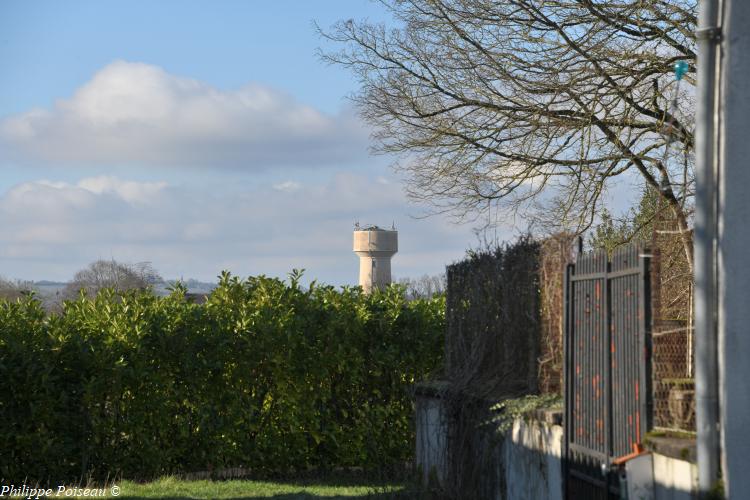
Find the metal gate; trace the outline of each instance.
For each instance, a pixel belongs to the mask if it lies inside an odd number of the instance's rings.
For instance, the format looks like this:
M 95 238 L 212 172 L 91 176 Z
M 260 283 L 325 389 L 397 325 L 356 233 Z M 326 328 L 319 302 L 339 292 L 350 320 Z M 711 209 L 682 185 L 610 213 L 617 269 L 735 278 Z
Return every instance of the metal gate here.
M 565 279 L 565 482 L 566 498 L 571 499 L 608 499 L 619 498 L 618 476 L 611 468 L 614 459 L 632 453 L 651 426 L 650 417 L 650 301 L 649 258 L 640 246 L 633 244 L 616 250 L 610 262 L 604 250 L 579 255 L 576 262 L 567 267 Z

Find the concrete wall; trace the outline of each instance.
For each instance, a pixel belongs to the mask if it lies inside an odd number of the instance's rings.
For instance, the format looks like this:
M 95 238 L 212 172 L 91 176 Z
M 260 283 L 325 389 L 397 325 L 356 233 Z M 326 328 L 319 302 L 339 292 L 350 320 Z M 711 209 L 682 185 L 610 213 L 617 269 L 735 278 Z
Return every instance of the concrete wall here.
M 517 419 L 503 439 L 497 440 L 494 450 L 484 450 L 483 456 L 492 457 L 489 462 L 495 464 L 494 469 L 484 472 L 477 490 L 481 492 L 482 498 L 495 499 L 539 499 L 562 500 L 562 476 L 561 457 L 563 428 L 558 425 L 552 425 L 533 420 Z M 422 484 L 435 486 L 435 482 L 449 489 L 451 485 L 444 484 L 448 464 L 446 459 L 448 430 L 442 403 L 440 398 L 418 393 L 416 408 L 416 465 L 421 474 Z M 494 441 L 478 437 L 478 441 L 486 444 Z
M 687 461 L 681 460 L 658 454 L 653 454 L 654 500 L 689 500 L 697 497 L 697 466 Z
M 523 420 L 519 419 L 514 422 L 512 430 L 504 443 L 505 459 L 506 499 L 540 499 L 563 500 L 562 462 L 561 464 L 563 429 L 558 425 L 551 425 L 532 420 Z
M 562 454 L 563 444 L 563 426 L 530 419 L 517 419 L 512 427 L 498 443 L 495 453 L 501 458 L 497 462 L 497 474 L 489 473 L 481 479 L 483 484 L 479 488 L 484 498 L 517 500 L 536 499 L 563 500 Z M 445 485 L 448 429 L 441 399 L 422 394 L 417 394 L 416 435 L 416 463 L 424 486 Z M 650 470 L 638 473 L 640 477 L 634 477 L 637 468 L 633 468 L 628 481 L 633 486 L 638 485 L 640 498 L 658 500 L 685 500 L 697 498 L 697 468 L 694 463 L 653 452 L 648 461 Z
M 416 451 L 417 463 L 423 486 L 435 482 L 441 485 L 445 477 L 446 464 L 445 459 L 447 451 L 446 447 L 447 427 L 442 404 L 440 399 L 426 396 L 417 395 L 416 406 Z

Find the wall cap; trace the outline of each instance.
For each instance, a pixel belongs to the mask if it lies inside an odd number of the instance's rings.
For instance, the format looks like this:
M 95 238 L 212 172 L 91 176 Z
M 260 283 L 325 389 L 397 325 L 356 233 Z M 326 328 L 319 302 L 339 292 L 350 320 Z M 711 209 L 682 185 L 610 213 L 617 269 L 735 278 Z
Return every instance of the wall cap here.
M 644 440 L 644 447 L 653 453 L 663 455 L 672 458 L 697 464 L 696 440 L 692 437 L 673 436 L 658 431 L 647 434 Z

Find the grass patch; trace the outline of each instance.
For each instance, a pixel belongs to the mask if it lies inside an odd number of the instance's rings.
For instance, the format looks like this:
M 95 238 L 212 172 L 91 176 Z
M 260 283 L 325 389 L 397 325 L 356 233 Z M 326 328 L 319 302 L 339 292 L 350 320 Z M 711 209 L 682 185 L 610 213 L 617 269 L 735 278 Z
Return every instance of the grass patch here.
M 137 483 L 126 481 L 119 483 L 121 491 L 119 499 L 173 499 L 177 500 L 200 499 L 210 500 L 217 499 L 248 500 L 252 499 L 269 498 L 288 500 L 339 499 L 373 499 L 408 498 L 403 486 L 398 484 L 368 484 L 364 481 L 359 484 L 342 484 L 323 480 L 317 481 L 267 481 L 245 480 L 212 481 L 204 480 L 190 481 L 167 477 L 148 483 Z

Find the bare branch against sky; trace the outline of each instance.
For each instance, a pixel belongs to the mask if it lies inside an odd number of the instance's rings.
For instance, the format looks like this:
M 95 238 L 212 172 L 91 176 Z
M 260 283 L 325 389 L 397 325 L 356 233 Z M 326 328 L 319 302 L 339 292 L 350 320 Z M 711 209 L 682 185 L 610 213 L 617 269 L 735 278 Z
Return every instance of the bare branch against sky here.
M 688 228 L 692 193 L 692 88 L 683 88 L 676 113 L 668 106 L 676 87 L 672 69 L 677 60 L 690 63 L 686 86 L 693 86 L 695 51 L 694 37 L 696 2 L 672 0 L 605 2 L 582 0 L 567 2 L 459 0 L 385 0 L 401 27 L 392 29 L 384 25 L 343 21 L 324 35 L 340 44 L 341 52 L 325 54 L 326 59 L 349 68 L 357 76 L 361 89 L 353 96 L 364 118 L 376 128 L 377 151 L 403 155 L 398 167 L 407 177 L 411 198 L 432 204 L 437 211 L 449 211 L 460 218 L 474 217 L 498 206 L 541 222 L 582 230 L 594 223 L 606 190 L 623 179 L 634 179 L 659 190 L 685 233 L 685 250 L 690 255 Z M 674 158 L 665 157 L 665 123 L 682 152 Z

